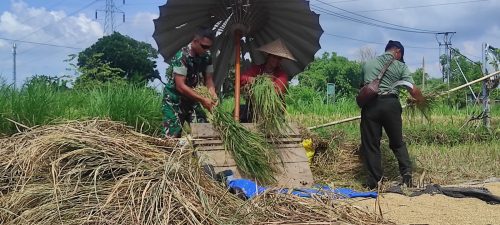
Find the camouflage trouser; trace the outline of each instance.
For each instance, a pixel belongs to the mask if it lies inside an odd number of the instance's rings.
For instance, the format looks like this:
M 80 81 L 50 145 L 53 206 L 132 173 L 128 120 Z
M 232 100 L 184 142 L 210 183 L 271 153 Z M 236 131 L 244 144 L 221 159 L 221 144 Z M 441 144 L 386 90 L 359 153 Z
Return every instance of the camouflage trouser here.
M 189 101 L 185 101 L 181 100 L 178 102 L 173 101 L 169 98 L 165 97 L 163 101 L 162 109 L 163 115 L 163 134 L 167 137 L 180 137 L 182 133 L 182 128 L 185 122 L 190 123 L 194 121 L 198 123 L 207 123 L 206 115 L 202 108 L 200 104 Z

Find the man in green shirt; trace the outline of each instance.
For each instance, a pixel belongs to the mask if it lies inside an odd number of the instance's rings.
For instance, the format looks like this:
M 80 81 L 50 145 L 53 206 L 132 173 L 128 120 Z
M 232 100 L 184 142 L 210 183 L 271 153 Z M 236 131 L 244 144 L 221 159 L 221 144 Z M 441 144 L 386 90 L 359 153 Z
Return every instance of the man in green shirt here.
M 402 134 L 402 117 L 401 119 L 402 108 L 398 97 L 399 93 L 398 87 L 402 86 L 406 87 L 413 98 L 417 101 L 423 101 L 423 97 L 420 91 L 415 85 L 408 68 L 404 63 L 404 47 L 400 42 L 390 40 L 385 49 L 385 53 L 367 62 L 363 67 L 363 80 L 365 85 L 375 79 L 385 65 L 394 59 L 388 68 L 380 83 L 378 96 L 362 108 L 360 128 L 361 134 L 361 145 L 360 150 L 364 164 L 368 172 L 366 185 L 371 189 L 376 188 L 378 183 L 383 177 L 383 172 L 381 162 L 380 142 L 382 134 L 383 127 L 389 139 L 389 145 L 398 160 L 399 168 L 404 184 L 411 186 L 412 176 L 411 163 L 407 149 Z
M 209 50 L 212 45 L 215 38 L 215 33 L 208 29 L 200 29 L 189 44 L 177 52 L 171 62 L 173 69 L 172 73 L 168 79 L 168 83 L 165 85 L 162 108 L 163 114 L 163 132 L 166 137 L 180 137 L 184 122 L 190 123 L 194 119 L 198 122 L 206 122 L 206 116 L 199 104 L 210 111 L 216 104 L 212 99 L 201 96 L 193 90 L 198 85 L 205 85 L 209 90 L 214 100 L 217 99 L 213 78 L 213 68 L 212 59 Z

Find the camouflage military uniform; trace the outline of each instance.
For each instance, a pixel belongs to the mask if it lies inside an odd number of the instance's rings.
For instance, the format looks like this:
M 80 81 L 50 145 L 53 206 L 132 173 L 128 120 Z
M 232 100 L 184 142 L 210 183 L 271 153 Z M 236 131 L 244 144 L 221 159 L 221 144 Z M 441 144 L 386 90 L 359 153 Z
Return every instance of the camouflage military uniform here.
M 174 78 L 173 73 L 184 76 L 186 76 L 186 85 L 192 88 L 196 87 L 199 84 L 204 84 L 204 78 L 207 73 L 213 73 L 212 59 L 209 52 L 201 56 L 190 56 L 191 44 L 178 51 L 172 60 L 171 65 L 173 68 L 173 72 L 168 78 L 168 82 L 165 86 L 164 91 L 162 108 L 163 114 L 163 132 L 166 136 L 175 137 L 179 137 L 181 134 L 184 122 L 190 123 L 194 120 L 198 122 L 206 122 L 206 116 L 200 104 L 189 99 L 183 96 L 177 91 Z

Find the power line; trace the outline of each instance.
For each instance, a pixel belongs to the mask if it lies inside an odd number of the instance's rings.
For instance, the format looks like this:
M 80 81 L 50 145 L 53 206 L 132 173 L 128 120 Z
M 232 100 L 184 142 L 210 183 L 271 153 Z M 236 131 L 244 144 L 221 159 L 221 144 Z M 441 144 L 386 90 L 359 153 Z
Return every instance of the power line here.
M 394 8 L 376 9 L 370 10 L 366 10 L 354 11 L 358 13 L 373 12 L 385 11 L 394 10 L 406 9 L 421 8 L 438 6 L 455 5 L 473 3 L 481 2 L 490 1 L 488 0 L 475 0 L 471 1 L 465 1 L 459 2 L 443 3 L 433 4 L 423 5 L 411 6 Z
M 463 57 L 472 63 L 477 65 L 481 65 L 481 63 L 474 61 L 461 53 L 456 49 L 455 48 L 451 48 L 452 53 L 457 54 Z M 476 57 L 475 55 L 474 57 Z
M 90 3 L 72 12 L 59 21 L 56 21 L 59 22 L 69 17 L 79 12 L 88 8 L 92 5 L 99 1 L 100 0 L 95 0 Z M 41 28 L 27 35 L 20 39 L 23 39 L 45 28 L 54 24 L 55 22 L 52 22 Z M 18 53 L 19 54 L 23 54 L 30 51 L 31 50 L 37 47 L 32 47 Z M 49 41 L 47 42 L 51 42 L 58 39 L 62 37 L 63 36 L 60 36 L 53 38 Z M 81 49 L 80 47 L 79 49 Z
M 331 36 L 346 39 L 352 40 L 360 42 L 375 44 L 380 45 L 386 45 L 386 43 L 371 41 L 359 39 L 354 38 L 345 36 L 328 33 L 322 33 L 329 36 Z M 407 45 L 403 46 L 406 48 L 419 49 L 430 49 L 435 50 L 440 48 L 427 47 L 419 46 L 414 46 Z
M 80 50 L 81 48 L 74 47 L 68 46 L 58 45 L 54 44 L 46 43 L 37 42 L 25 41 L 14 39 L 7 38 L 1 37 L 0 38 L 1 40 L 5 40 L 15 42 L 26 43 L 40 45 L 55 47 L 66 48 L 71 49 L 75 49 Z
M 404 32 L 417 33 L 433 34 L 435 33 L 421 32 L 413 30 L 404 29 L 382 25 L 367 21 L 347 16 L 346 15 L 334 12 L 333 11 L 318 7 L 319 6 L 312 5 L 312 9 L 318 12 L 329 15 L 333 16 L 350 21 L 358 23 L 376 27 Z
M 124 23 L 125 21 L 125 13 L 117 7 L 116 6 L 114 0 L 104 0 L 106 1 L 106 5 L 104 10 L 96 10 L 95 13 L 95 18 L 96 20 L 98 16 L 98 12 L 101 11 L 105 12 L 105 16 L 104 27 L 105 34 L 109 35 L 113 33 L 114 32 L 116 27 L 115 24 L 115 14 L 122 14 L 123 20 Z M 126 0 L 122 0 L 124 5 Z
M 90 3 L 75 11 L 74 11 L 66 16 L 60 20 L 58 21 L 52 22 L 30 33 L 26 35 L 21 38 L 18 39 L 23 40 L 32 35 L 35 33 L 39 32 L 39 31 L 44 29 L 55 24 L 57 22 L 59 22 L 63 20 L 68 18 L 68 17 L 73 15 L 81 11 L 86 9 L 98 1 L 100 0 L 95 0 Z
M 340 8 L 328 3 L 321 0 L 315 0 L 317 1 L 331 7 L 336 9 L 365 19 L 374 21 L 380 23 L 380 24 L 375 23 L 364 20 L 359 19 L 342 14 L 335 12 L 331 10 L 325 9 L 318 6 L 314 5 L 315 10 L 321 11 L 327 14 L 351 21 L 382 28 L 400 31 L 405 32 L 419 33 L 432 34 L 439 33 L 439 31 L 435 31 L 423 29 L 408 27 L 390 23 L 365 16 Z
M 344 3 L 358 1 L 360 0 L 339 0 L 341 1 L 338 1 L 328 2 L 332 4 L 337 3 Z

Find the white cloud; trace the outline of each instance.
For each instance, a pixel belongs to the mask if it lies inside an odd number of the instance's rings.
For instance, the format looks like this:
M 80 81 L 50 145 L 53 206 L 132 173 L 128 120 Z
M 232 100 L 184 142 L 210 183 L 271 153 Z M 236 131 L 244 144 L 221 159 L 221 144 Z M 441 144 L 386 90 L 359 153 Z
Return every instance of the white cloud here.
M 9 12 L 4 12 L 0 17 L 0 32 L 10 34 L 14 34 L 28 32 L 32 30 L 31 27 L 28 26 L 19 22 L 17 16 Z
M 462 49 L 463 49 L 462 53 L 466 55 L 471 55 L 476 57 L 481 56 L 481 42 L 479 41 L 464 41 L 462 44 Z
M 153 13 L 149 12 L 138 12 L 132 16 L 132 20 L 124 24 L 123 30 L 129 35 L 134 38 L 140 41 L 146 42 L 150 44 L 154 47 L 157 47 L 156 43 L 152 37 L 154 30 L 154 26 L 153 19 L 158 18 L 158 14 Z M 134 31 L 133 32 L 128 31 Z
M 11 1 L 10 11 L 1 12 L 0 17 L 0 37 L 16 39 L 23 41 L 35 42 L 66 46 L 86 48 L 102 36 L 103 30 L 101 25 L 85 14 L 69 15 L 64 11 L 47 9 L 43 7 L 34 7 L 21 0 Z M 59 75 L 63 75 L 68 64 L 62 61 L 66 59 L 68 54 L 77 53 L 81 50 L 79 50 L 44 46 L 21 42 L 18 42 L 18 66 L 19 82 L 23 81 L 28 77 L 36 74 Z M 10 51 L 10 43 L 3 48 L 0 41 L 1 56 L 5 52 Z M 6 58 L 0 57 L 1 64 L 5 65 L 10 58 Z
M 0 40 L 0 49 L 4 48 L 8 46 L 8 43 L 4 40 Z
M 135 14 L 132 24 L 135 27 L 142 27 L 145 25 L 152 25 L 153 23 L 153 19 L 154 19 L 158 18 L 158 14 L 153 13 L 149 12 L 137 12 L 139 13 Z
M 12 12 L 5 11 L 0 18 L 0 34 L 4 32 L 14 39 L 18 39 L 37 42 L 48 42 L 53 44 L 68 45 L 75 46 L 80 41 L 94 41 L 103 34 L 101 25 L 84 14 L 80 14 L 76 16 L 69 16 L 63 11 L 48 10 L 44 8 L 37 8 L 31 7 L 22 1 L 12 1 Z

